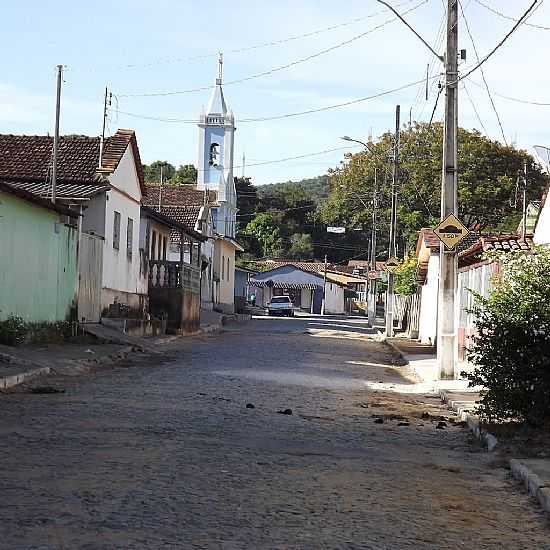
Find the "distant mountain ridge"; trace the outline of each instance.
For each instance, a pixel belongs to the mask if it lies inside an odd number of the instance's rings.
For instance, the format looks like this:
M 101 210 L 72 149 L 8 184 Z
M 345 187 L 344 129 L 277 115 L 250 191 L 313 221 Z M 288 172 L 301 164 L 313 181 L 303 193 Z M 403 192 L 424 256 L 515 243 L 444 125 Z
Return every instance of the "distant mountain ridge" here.
M 286 182 L 281 182 L 263 185 L 257 187 L 259 198 L 276 195 L 284 191 L 285 187 L 292 185 L 300 186 L 317 204 L 327 199 L 329 195 L 330 187 L 330 179 L 328 175 L 323 175 L 312 178 L 308 178 L 297 181 L 290 180 Z

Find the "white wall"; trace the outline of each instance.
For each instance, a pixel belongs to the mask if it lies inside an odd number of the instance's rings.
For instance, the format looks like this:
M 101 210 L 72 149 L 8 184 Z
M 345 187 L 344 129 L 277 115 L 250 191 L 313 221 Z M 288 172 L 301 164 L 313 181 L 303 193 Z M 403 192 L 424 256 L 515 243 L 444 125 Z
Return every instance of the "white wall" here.
M 439 254 L 437 250 L 430 253 L 426 283 L 422 286 L 419 327 L 419 340 L 423 343 L 427 343 L 435 344 L 437 332 L 437 310 L 439 282 Z
M 312 290 L 308 289 L 302 289 L 301 292 L 301 307 L 302 309 L 310 312 L 311 310 L 312 294 Z
M 326 284 L 325 299 L 325 313 L 336 314 L 341 314 L 345 312 L 344 288 L 335 283 L 332 283 L 328 280 Z
M 117 168 L 109 177 L 110 182 L 113 187 L 107 194 L 105 225 L 105 238 L 103 262 L 103 288 L 114 292 L 105 293 L 102 302 L 102 307 L 107 307 L 117 293 L 140 294 L 147 294 L 147 279 L 144 274 L 140 274 L 140 256 L 139 251 L 140 229 L 140 208 L 141 192 L 131 147 L 128 147 Z M 113 238 L 114 216 L 115 211 L 120 213 L 121 217 L 120 230 L 120 246 L 118 250 L 113 248 Z M 127 252 L 127 227 L 129 218 L 133 219 L 133 231 L 132 254 L 130 258 Z M 128 299 L 122 295 L 120 301 L 124 303 Z
M 218 284 L 218 294 L 217 298 L 219 306 L 228 312 L 233 312 L 234 306 L 234 284 L 235 262 L 235 249 L 233 245 L 224 239 L 219 238 L 215 240 L 214 259 L 214 270 L 220 280 Z
M 544 206 L 541 211 L 539 217 L 537 224 L 535 228 L 534 236 L 534 240 L 535 244 L 550 244 L 550 197 L 547 197 Z

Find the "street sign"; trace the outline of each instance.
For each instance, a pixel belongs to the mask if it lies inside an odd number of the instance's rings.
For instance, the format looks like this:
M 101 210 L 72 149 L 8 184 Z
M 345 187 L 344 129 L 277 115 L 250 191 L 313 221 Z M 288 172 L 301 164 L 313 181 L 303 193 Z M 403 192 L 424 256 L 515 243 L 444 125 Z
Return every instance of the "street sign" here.
M 384 269 L 389 273 L 394 273 L 400 265 L 399 261 L 396 257 L 392 256 L 392 257 L 388 259 L 385 263 L 385 265 Z
M 470 232 L 458 219 L 454 214 L 450 214 L 434 228 L 434 232 L 443 243 L 446 249 L 450 251 L 455 250 L 456 246 L 466 237 L 468 236 Z
M 327 232 L 332 233 L 340 234 L 344 234 L 346 232 L 346 228 L 344 227 L 333 227 L 329 226 L 328 228 L 327 226 Z

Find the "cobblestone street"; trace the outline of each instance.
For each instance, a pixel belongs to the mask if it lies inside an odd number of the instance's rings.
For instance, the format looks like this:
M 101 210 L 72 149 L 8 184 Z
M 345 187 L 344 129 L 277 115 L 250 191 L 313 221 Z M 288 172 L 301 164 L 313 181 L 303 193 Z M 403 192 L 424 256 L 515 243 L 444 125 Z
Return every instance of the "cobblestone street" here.
M 407 367 L 391 367 L 396 358 L 385 345 L 361 337 L 368 332 L 363 320 L 312 317 L 283 320 L 264 318 L 233 326 L 219 336 L 188 339 L 170 351 L 170 360 L 158 365 L 150 356 L 97 374 L 49 379 L 47 383 L 67 390 L 63 394 L 35 395 L 23 389 L 0 396 L 1 417 L 0 480 L 0 549 L 117 549 L 198 548 L 227 550 L 408 549 L 550 549 L 549 521 L 510 479 L 496 455 L 483 452 L 464 429 L 449 422 L 445 429 L 436 429 L 440 414 L 446 414 L 433 396 L 377 391 L 379 382 L 413 386 Z

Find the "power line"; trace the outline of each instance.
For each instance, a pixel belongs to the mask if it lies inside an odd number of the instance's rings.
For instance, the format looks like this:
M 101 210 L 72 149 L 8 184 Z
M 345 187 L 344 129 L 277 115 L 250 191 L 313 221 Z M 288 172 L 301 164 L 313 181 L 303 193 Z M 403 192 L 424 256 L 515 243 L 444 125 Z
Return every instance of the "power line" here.
M 368 96 L 340 103 L 314 109 L 310 109 L 302 111 L 270 116 L 239 119 L 239 123 L 247 123 L 262 122 L 288 118 L 321 112 L 339 108 L 375 99 L 401 91 L 425 82 L 425 77 L 423 79 Z M 118 110 L 118 113 L 135 118 L 170 123 L 196 124 L 199 123 L 199 119 L 183 119 L 168 117 L 159 117 L 140 114 Z M 438 77 L 430 77 L 433 79 Z
M 485 135 L 489 136 L 489 134 L 482 121 L 475 105 L 464 82 L 462 82 L 462 85 L 464 90 L 473 110 L 478 121 L 481 127 L 485 134 Z
M 545 102 L 533 100 L 529 100 L 510 96 L 499 93 L 493 90 L 493 95 L 511 101 L 519 103 L 532 105 L 537 106 L 550 106 L 550 102 Z M 476 82 L 469 77 L 468 81 L 478 87 L 483 87 L 483 85 Z
M 273 74 L 311 60 L 348 45 L 399 19 L 395 17 L 385 21 L 378 25 L 345 41 L 339 43 L 307 56 L 277 67 L 238 79 L 225 82 L 224 86 L 239 84 L 254 79 Z M 206 85 L 199 87 L 183 90 L 142 93 L 124 94 L 117 94 L 121 97 L 151 97 L 168 96 L 203 91 L 211 89 L 216 85 Z M 429 0 L 422 0 L 422 1 L 403 13 L 406 14 L 411 12 L 426 4 Z
M 502 18 L 512 21 L 519 21 L 512 17 L 508 16 L 501 12 L 488 5 L 480 0 L 475 0 L 477 3 L 489 11 Z M 524 22 L 523 24 L 530 27 L 550 31 L 550 27 Z
M 472 68 L 467 72 L 463 75 L 457 78 L 457 82 L 466 78 L 478 69 L 500 48 L 517 29 L 537 4 L 539 0 L 533 0 L 532 4 L 529 7 L 515 24 L 512 28 L 494 48 Z
M 485 75 L 483 68 L 480 69 L 487 94 L 498 122 L 505 145 L 507 145 L 507 141 L 501 120 L 495 104 L 488 84 Z M 459 5 L 466 28 L 476 56 L 477 61 L 479 64 L 480 60 L 477 48 L 464 11 L 461 0 L 459 0 Z M 468 91 L 464 83 L 464 88 L 469 99 L 483 128 L 483 124 L 480 119 L 474 104 L 471 99 Z M 485 131 L 487 135 L 489 134 Z
M 343 22 L 319 29 L 285 37 L 285 38 L 268 41 L 232 49 L 225 49 L 224 54 L 238 54 L 259 49 L 276 46 L 310 37 L 356 24 L 383 14 L 388 10 L 384 9 L 364 16 L 354 18 Z M 191 62 L 211 58 L 217 58 L 220 52 L 216 52 L 208 53 L 184 57 L 167 57 L 144 63 L 135 63 L 114 65 L 110 67 L 114 70 L 128 69 L 147 68 L 157 66 Z M 396 6 L 399 7 L 413 3 L 416 0 L 406 0 Z M 97 70 L 101 67 L 94 67 L 93 70 Z

